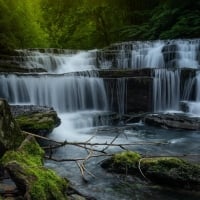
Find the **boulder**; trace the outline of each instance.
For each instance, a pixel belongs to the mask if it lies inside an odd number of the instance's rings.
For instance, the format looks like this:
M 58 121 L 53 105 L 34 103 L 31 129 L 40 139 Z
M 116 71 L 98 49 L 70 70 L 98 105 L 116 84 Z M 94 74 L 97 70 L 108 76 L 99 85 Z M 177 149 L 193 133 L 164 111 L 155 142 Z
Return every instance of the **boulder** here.
M 178 158 L 172 157 L 159 157 L 157 158 L 143 158 L 140 163 L 141 169 L 147 178 L 156 183 L 163 185 L 185 189 L 199 191 L 200 189 L 200 165 L 190 164 L 190 163 Z
M 101 165 L 103 168 L 110 172 L 122 173 L 144 178 L 144 177 L 153 182 L 157 184 L 164 185 L 171 187 L 174 187 L 182 189 L 200 191 L 200 164 L 192 164 L 188 162 L 178 158 L 174 157 L 156 157 L 148 158 L 142 157 L 139 153 L 130 151 L 126 151 L 124 152 L 115 154 L 111 158 L 104 161 Z
M 60 124 L 60 120 L 57 115 L 56 111 L 52 108 L 47 107 L 43 106 L 25 105 L 23 106 L 11 106 L 11 110 L 17 122 L 22 130 L 33 133 L 41 135 L 46 135 L 51 132 L 54 128 Z
M 144 119 L 144 123 L 148 125 L 156 126 L 164 128 L 182 129 L 185 130 L 200 130 L 200 118 L 198 117 L 187 116 L 186 114 L 182 113 L 171 113 L 163 114 L 165 113 L 160 113 L 158 114 L 152 114 L 146 115 Z
M 1 162 L 9 174 L 11 178 L 14 182 L 24 198 L 28 200 L 34 199 L 35 200 L 42 200 L 40 199 L 47 200 L 51 199 L 60 200 L 65 200 L 67 199 L 66 195 L 65 195 L 68 183 L 66 180 L 60 177 L 53 171 L 44 167 L 43 164 L 44 151 L 40 147 L 36 141 L 33 136 L 28 136 L 23 142 L 19 148 L 15 151 L 7 151 L 4 155 Z
M 17 123 L 13 117 L 11 113 L 10 108 L 6 100 L 2 99 L 0 99 L 0 114 L 1 112 L 0 119 L 0 156 L 2 156 L 6 149 L 7 150 L 12 149 L 16 149 L 20 145 L 24 138 L 19 127 Z

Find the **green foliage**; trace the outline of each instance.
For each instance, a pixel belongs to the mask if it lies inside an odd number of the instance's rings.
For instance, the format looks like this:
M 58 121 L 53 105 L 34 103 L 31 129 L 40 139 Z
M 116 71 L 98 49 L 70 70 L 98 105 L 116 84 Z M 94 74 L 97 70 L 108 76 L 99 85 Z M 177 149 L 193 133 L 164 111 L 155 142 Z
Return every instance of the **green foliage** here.
M 55 47 L 60 48 L 87 49 L 103 47 L 108 45 L 114 42 L 130 40 L 165 39 L 188 37 L 186 38 L 199 37 L 199 33 L 200 25 L 199 18 L 200 2 L 195 0 L 131 0 L 68 0 L 64 1 L 60 0 L 0 0 L 0 46 L 1 50 L 9 50 L 14 48 Z

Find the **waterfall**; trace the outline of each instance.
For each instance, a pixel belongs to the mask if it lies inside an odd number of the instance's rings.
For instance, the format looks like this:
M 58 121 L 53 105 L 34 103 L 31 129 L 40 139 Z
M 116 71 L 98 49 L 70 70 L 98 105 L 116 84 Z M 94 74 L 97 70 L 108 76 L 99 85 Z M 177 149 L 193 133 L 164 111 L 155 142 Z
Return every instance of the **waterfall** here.
M 140 41 L 126 42 L 114 44 L 101 50 L 80 51 L 57 49 L 37 49 L 17 50 L 19 56 L 15 56 L 14 60 L 24 67 L 31 68 L 42 68 L 46 70 L 46 73 L 21 75 L 0 75 L 0 96 L 6 98 L 12 103 L 40 104 L 41 105 L 53 106 L 59 112 L 71 112 L 89 110 L 113 110 L 122 114 L 126 114 L 127 82 L 126 78 L 118 78 L 114 84 L 109 87 L 104 85 L 106 80 L 98 77 L 98 69 L 129 69 L 136 70 L 147 68 L 151 68 L 153 72 L 153 107 L 154 111 L 174 110 L 179 110 L 179 101 L 184 100 L 190 100 L 191 91 L 196 87 L 197 103 L 200 98 L 198 87 L 200 83 L 198 76 L 195 85 L 193 78 L 184 82 L 184 90 L 181 84 L 181 71 L 185 68 L 191 68 L 198 69 L 200 65 L 200 39 L 191 39 L 193 40 Z
M 200 45 L 200 39 L 192 39 L 190 40 L 177 40 L 155 41 L 145 41 L 127 42 L 114 44 L 109 47 L 104 49 L 101 51 L 97 52 L 97 56 L 98 64 L 100 68 L 104 68 L 107 63 L 107 68 L 130 69 L 155 68 L 185 68 L 183 67 L 192 68 L 199 68 L 200 64 L 200 57 L 199 53 Z
M 102 68 L 105 66 L 105 62 L 109 64 L 106 68 L 129 69 L 136 69 L 153 68 L 154 73 L 153 88 L 153 103 L 154 111 L 175 110 L 179 110 L 179 102 L 184 99 L 188 100 L 192 90 L 194 89 L 193 79 L 188 80 L 185 86 L 184 94 L 181 93 L 181 88 L 180 77 L 182 69 L 187 68 L 198 69 L 200 66 L 200 39 L 192 39 L 190 40 L 177 40 L 155 41 L 147 41 L 127 42 L 114 44 L 109 47 L 104 49 L 97 54 L 98 65 Z M 197 95 L 198 97 L 198 90 Z
M 180 71 L 178 70 L 172 71 L 174 70 L 156 69 L 155 72 L 155 76 L 153 85 L 154 111 L 174 110 L 178 110 L 179 106 L 180 96 Z
M 107 64 L 107 68 L 112 68 L 125 69 L 129 68 L 131 69 L 152 68 L 161 68 L 165 66 L 164 59 L 162 52 L 163 47 L 165 43 L 162 41 L 157 41 L 155 42 L 136 42 L 122 43 L 111 46 L 110 49 L 106 49 L 97 53 L 97 58 L 100 68 L 105 68 L 105 64 Z
M 53 106 L 57 110 L 60 112 L 84 110 L 88 109 L 103 110 L 108 109 L 106 92 L 105 92 L 103 80 L 95 77 L 57 76 L 39 75 L 41 76 L 24 76 L 10 75 L 6 76 L 1 74 L 0 79 L 0 91 L 1 97 L 7 98 L 10 103 L 20 104 L 23 103 L 37 105 Z
M 61 50 L 50 49 L 43 52 L 38 51 L 40 50 L 34 49 L 36 50 L 18 50 L 19 56 L 15 58 L 17 62 L 18 60 L 23 68 L 24 66 L 31 69 L 42 68 L 46 70 L 47 72 L 52 73 L 64 73 L 82 71 L 94 70 L 96 68 L 95 65 L 95 50 L 93 51 L 79 51 Z
M 200 46 L 200 42 L 199 40 L 185 41 L 179 40 L 181 41 L 176 41 L 177 49 L 178 47 L 177 60 L 177 66 L 180 67 L 194 68 L 198 68 L 200 67 L 200 63 L 198 59 L 198 51 Z

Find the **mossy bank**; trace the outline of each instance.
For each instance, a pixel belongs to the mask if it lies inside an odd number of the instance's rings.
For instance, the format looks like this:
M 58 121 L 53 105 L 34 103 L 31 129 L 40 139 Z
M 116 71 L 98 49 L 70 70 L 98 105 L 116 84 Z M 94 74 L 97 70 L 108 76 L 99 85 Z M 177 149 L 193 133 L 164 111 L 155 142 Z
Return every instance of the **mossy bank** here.
M 66 180 L 60 177 L 53 171 L 44 167 L 43 164 L 44 151 L 40 147 L 33 137 L 28 136 L 17 150 L 18 151 L 7 151 L 1 160 L 1 162 L 13 180 L 20 191 L 24 199 L 45 200 L 67 200 L 66 191 L 68 184 Z

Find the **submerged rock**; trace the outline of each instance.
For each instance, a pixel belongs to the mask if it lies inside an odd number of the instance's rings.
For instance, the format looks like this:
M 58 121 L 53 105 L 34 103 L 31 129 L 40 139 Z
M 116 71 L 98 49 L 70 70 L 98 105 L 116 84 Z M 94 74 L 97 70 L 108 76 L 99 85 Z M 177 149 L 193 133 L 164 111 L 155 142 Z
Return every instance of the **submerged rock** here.
M 148 158 L 144 158 L 136 152 L 127 151 L 120 153 L 116 154 L 109 159 L 103 162 L 101 166 L 111 172 L 114 172 L 128 174 L 136 176 L 144 176 L 153 182 L 163 185 L 166 185 L 172 187 L 176 187 L 182 189 L 192 190 L 199 191 L 200 189 L 200 165 L 190 163 L 178 158 L 172 157 L 162 157 Z
M 200 130 L 200 118 L 198 117 L 187 116 L 186 114 L 180 113 L 168 113 L 166 114 L 160 113 L 158 114 L 152 114 L 146 115 L 145 119 L 144 117 L 144 122 L 148 125 L 156 126 L 164 128 L 170 128 L 188 130 Z
M 45 135 L 51 132 L 53 129 L 54 128 L 60 124 L 60 120 L 57 115 L 56 111 L 52 108 L 47 107 L 43 106 L 23 105 L 25 106 L 12 106 L 11 108 L 12 112 L 15 117 L 16 120 L 22 130 L 33 133 L 43 135 Z

